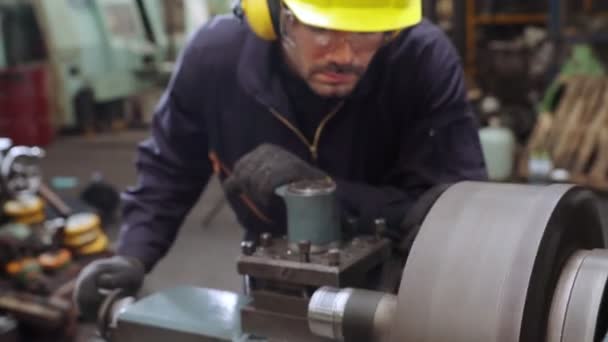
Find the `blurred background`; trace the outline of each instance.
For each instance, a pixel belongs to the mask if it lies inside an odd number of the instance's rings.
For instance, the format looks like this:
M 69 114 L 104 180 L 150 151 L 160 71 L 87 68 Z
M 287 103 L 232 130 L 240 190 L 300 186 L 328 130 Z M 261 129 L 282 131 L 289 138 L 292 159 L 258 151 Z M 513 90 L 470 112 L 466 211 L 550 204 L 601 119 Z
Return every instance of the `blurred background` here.
M 79 323 L 69 300 L 75 274 L 89 261 L 111 253 L 119 222 L 118 193 L 135 182 L 134 157 L 136 144 L 147 136 L 153 110 L 171 74 L 177 57 L 191 33 L 214 16 L 231 12 L 231 0 L 0 0 L 0 138 L 0 202 L 2 206 L 0 225 L 0 341 L 94 341 L 94 326 Z M 572 182 L 589 186 L 602 195 L 608 186 L 608 78 L 606 72 L 608 53 L 608 1 L 591 0 L 424 0 L 424 15 L 447 33 L 460 53 L 467 80 L 469 100 L 480 127 L 479 132 L 492 181 L 532 183 Z M 242 233 L 224 200 L 217 181 L 213 180 L 184 224 L 176 244 L 147 280 L 144 291 L 151 292 L 184 283 L 239 292 L 242 286 L 234 262 Z M 41 189 L 34 197 L 30 189 Z

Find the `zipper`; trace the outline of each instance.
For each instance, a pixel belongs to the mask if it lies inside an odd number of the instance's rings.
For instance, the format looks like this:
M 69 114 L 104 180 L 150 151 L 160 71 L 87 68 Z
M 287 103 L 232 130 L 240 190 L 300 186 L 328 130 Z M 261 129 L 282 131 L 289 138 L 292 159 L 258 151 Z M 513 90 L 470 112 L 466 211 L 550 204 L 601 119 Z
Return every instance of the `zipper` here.
M 342 101 L 336 105 L 336 107 L 325 116 L 318 126 L 315 131 L 314 137 L 312 142 L 304 135 L 300 129 L 299 129 L 272 107 L 268 107 L 270 111 L 273 115 L 276 118 L 293 132 L 308 148 L 314 162 L 316 163 L 318 160 L 318 150 L 321 136 L 324 129 L 327 124 L 342 108 L 344 104 L 344 101 Z

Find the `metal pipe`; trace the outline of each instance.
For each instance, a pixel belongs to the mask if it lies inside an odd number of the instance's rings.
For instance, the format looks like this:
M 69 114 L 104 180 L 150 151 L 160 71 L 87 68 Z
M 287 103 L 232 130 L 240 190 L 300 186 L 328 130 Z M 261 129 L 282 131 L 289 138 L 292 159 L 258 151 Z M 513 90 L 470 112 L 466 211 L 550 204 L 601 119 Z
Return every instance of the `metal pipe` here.
M 287 209 L 287 237 L 292 248 L 297 248 L 300 241 L 307 240 L 311 242 L 310 253 L 315 254 L 325 252 L 330 248 L 332 244 L 338 243 L 342 239 L 341 235 L 340 216 L 335 196 L 336 184 L 329 180 L 308 180 L 291 183 L 277 188 L 276 193 L 283 198 Z
M 330 287 L 322 287 L 314 293 L 309 303 L 308 312 L 309 327 L 312 333 L 318 336 L 328 338 L 335 341 L 359 341 L 382 342 L 389 341 L 391 327 L 397 304 L 397 297 L 391 294 L 380 292 L 347 288 L 348 289 L 338 289 Z

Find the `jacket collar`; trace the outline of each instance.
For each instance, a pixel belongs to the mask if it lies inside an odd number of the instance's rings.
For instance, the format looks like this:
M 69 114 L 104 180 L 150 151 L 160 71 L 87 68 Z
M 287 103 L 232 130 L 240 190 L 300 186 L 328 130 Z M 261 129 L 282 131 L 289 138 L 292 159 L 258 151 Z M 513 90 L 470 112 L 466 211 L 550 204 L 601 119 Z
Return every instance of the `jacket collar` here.
M 240 84 L 246 92 L 252 96 L 264 106 L 273 108 L 280 112 L 286 112 L 288 108 L 288 101 L 287 96 L 282 87 L 278 72 L 273 64 L 275 61 L 273 43 L 262 40 L 249 31 L 245 40 L 237 69 L 237 76 Z

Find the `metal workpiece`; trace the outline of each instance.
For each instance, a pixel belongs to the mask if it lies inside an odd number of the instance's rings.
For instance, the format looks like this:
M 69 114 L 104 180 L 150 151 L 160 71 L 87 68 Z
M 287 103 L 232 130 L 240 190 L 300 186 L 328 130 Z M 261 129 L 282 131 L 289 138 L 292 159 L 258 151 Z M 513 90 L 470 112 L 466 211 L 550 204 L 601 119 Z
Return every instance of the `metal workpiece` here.
M 297 248 L 299 242 L 306 240 L 311 242 L 311 253 L 323 253 L 342 240 L 339 206 L 335 197 L 336 184 L 327 178 L 319 180 L 306 180 L 287 184 L 276 189 L 275 193 L 284 199 L 287 211 L 287 238 L 293 249 Z
M 436 342 L 449 340 L 455 342 L 483 341 L 494 342 L 536 342 L 545 340 L 550 307 L 562 268 L 575 251 L 603 248 L 604 242 L 598 202 L 591 192 L 574 186 L 564 185 L 537 186 L 464 182 L 452 186 L 438 200 L 424 222 L 413 245 L 402 276 L 396 318 L 393 328 L 392 342 L 405 341 Z
M 397 305 L 397 297 L 386 293 L 347 288 L 341 289 L 326 287 L 322 287 L 313 294 L 308 307 L 308 321 L 310 330 L 315 335 L 337 341 L 357 341 L 380 342 L 388 341 L 391 327 Z

